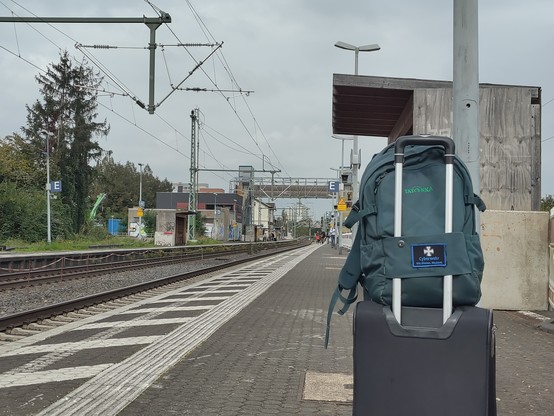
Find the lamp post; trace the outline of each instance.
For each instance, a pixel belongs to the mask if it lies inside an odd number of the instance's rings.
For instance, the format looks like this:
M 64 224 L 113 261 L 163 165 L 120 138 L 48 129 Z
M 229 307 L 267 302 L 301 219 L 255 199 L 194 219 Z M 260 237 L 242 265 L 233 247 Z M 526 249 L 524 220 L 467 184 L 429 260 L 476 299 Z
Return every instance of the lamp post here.
M 139 167 L 139 210 L 143 209 L 145 205 L 142 199 L 142 183 L 143 165 L 142 163 L 138 163 Z M 142 237 L 142 215 L 139 215 L 139 232 L 138 234 L 139 238 Z
M 212 234 L 212 238 L 213 238 L 217 239 L 216 226 L 217 208 L 217 193 L 214 193 L 214 214 L 213 219 Z
M 50 165 L 49 161 L 50 155 L 50 148 L 49 139 L 54 134 L 43 129 L 39 131 L 45 141 L 46 149 L 46 168 L 47 172 L 46 187 L 47 217 L 47 241 L 50 245 L 51 241 L 51 194 L 50 171 Z
M 234 242 L 235 238 L 235 230 L 237 222 L 237 214 L 236 209 L 237 203 L 237 199 L 233 199 L 233 206 L 234 220 L 232 226 L 232 239 Z
M 357 135 L 353 137 L 353 147 L 351 161 L 352 169 L 353 199 L 357 198 L 358 192 L 358 172 L 361 161 L 359 160 L 358 139 Z M 358 75 L 358 58 L 359 52 L 368 52 L 381 50 L 379 44 L 374 44 L 359 46 L 355 46 L 341 41 L 337 41 L 334 46 L 343 49 L 353 51 L 355 52 L 355 75 Z M 357 225 L 352 230 L 352 236 L 354 239 L 357 229 Z

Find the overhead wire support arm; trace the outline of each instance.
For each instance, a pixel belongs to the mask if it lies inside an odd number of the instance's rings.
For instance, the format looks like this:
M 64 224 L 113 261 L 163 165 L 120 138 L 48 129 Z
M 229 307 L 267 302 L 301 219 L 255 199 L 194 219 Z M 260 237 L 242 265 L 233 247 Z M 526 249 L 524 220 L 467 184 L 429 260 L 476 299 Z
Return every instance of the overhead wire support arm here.
M 21 23 L 113 23 L 119 24 L 138 23 L 146 24 L 150 30 L 150 40 L 148 48 L 150 52 L 149 81 L 149 96 L 148 113 L 153 114 L 155 109 L 154 100 L 155 61 L 155 50 L 157 46 L 155 39 L 155 32 L 158 27 L 165 23 L 171 23 L 171 16 L 165 12 L 160 12 L 160 17 L 150 18 L 144 16 L 140 18 L 122 17 L 26 17 L 12 16 L 10 17 L 0 16 L 0 22 Z M 140 101 L 136 101 L 142 108 L 146 107 Z
M 163 47 L 213 47 L 221 45 L 218 43 L 179 43 L 177 44 L 158 44 L 158 46 Z
M 217 45 L 204 60 L 199 61 L 197 64 L 180 83 L 176 86 L 172 86 L 172 87 L 171 91 L 154 107 L 158 107 L 177 90 L 179 90 L 179 88 L 187 79 L 191 77 L 196 70 L 208 59 L 220 48 L 222 47 L 223 43 L 224 42 L 222 42 L 217 44 Z
M 195 87 L 187 87 L 183 88 L 175 88 L 182 91 L 204 92 L 223 92 L 245 94 L 248 96 L 252 93 L 256 92 L 252 90 L 244 90 L 240 89 L 238 90 L 216 89 L 211 89 Z

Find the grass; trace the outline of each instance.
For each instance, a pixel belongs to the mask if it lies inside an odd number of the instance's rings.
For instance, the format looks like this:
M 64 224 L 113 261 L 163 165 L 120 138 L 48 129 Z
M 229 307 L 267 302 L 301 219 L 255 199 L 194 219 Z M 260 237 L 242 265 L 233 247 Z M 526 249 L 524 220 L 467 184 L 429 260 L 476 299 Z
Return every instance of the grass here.
M 85 250 L 93 248 L 100 248 L 104 247 L 119 248 L 153 247 L 153 240 L 149 239 L 140 240 L 132 237 L 124 237 L 114 236 L 101 239 L 83 236 L 79 236 L 71 240 L 55 240 L 50 243 L 42 242 L 31 243 L 21 240 L 8 240 L 0 244 L 7 247 L 12 252 L 30 252 L 53 251 L 64 251 Z
M 81 250 L 119 248 L 123 249 L 128 248 L 147 248 L 155 246 L 152 238 L 139 239 L 127 236 L 107 236 L 102 238 L 80 235 L 71 240 L 53 240 L 50 244 L 45 241 L 41 242 L 32 243 L 21 240 L 11 239 L 0 243 L 0 246 L 4 246 L 12 253 L 42 252 L 47 251 L 74 251 Z M 195 241 L 187 245 L 203 245 L 222 244 L 223 242 L 208 238 L 202 237 Z

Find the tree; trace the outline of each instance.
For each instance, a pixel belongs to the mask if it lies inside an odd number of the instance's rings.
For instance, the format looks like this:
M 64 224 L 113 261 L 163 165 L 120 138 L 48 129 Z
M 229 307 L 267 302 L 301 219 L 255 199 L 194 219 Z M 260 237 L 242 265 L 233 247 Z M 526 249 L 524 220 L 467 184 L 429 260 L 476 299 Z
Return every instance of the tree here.
M 541 203 L 540 207 L 541 211 L 550 211 L 553 207 L 554 209 L 554 197 L 551 195 L 547 195 L 541 199 Z
M 47 220 L 45 191 L 43 189 L 29 188 L 23 188 L 12 182 L 5 181 L 0 183 L 0 212 L 2 213 L 0 217 L 0 241 L 5 241 L 11 239 L 18 239 L 30 242 L 42 241 L 46 239 L 47 230 L 46 228 Z M 71 227 L 67 220 L 68 217 L 66 209 L 60 200 L 52 200 L 52 214 L 51 218 L 53 235 L 55 235 L 59 238 L 68 238 L 71 234 Z
M 40 132 L 43 128 L 53 134 L 46 142 L 50 153 L 52 177 L 61 179 L 62 183 L 61 200 L 69 209 L 73 231 L 78 232 L 84 224 L 91 204 L 89 196 L 93 170 L 90 163 L 101 155 L 101 148 L 93 137 L 107 135 L 110 129 L 106 121 L 97 122 L 97 91 L 102 79 L 84 61 L 76 64 L 71 61 L 67 51 L 60 53 L 60 63 L 51 64 L 46 73 L 36 77 L 43 100 L 35 102 L 32 107 L 27 106 L 27 127 L 22 129 L 38 150 L 44 148 L 43 138 Z
M 138 206 L 140 182 L 140 172 L 139 167 L 129 161 L 124 164 L 116 163 L 109 152 L 99 161 L 94 170 L 95 174 L 94 182 L 91 188 L 91 193 L 90 197 L 94 199 L 99 193 L 106 193 L 107 197 L 103 204 L 104 209 L 101 212 L 101 217 L 108 218 L 112 216 L 121 218 L 127 215 L 127 208 Z M 171 192 L 173 185 L 167 179 L 161 180 L 155 176 L 148 164 L 143 168 L 142 182 L 143 198 L 146 208 L 154 208 L 156 205 L 156 192 Z
M 28 187 L 40 189 L 44 189 L 44 185 L 46 182 L 46 177 L 40 167 L 40 161 L 41 157 L 40 153 L 37 154 L 36 149 L 24 140 L 21 136 L 14 134 L 15 135 L 5 137 L 4 139 L 0 139 L 0 182 L 10 182 L 15 184 L 19 187 Z
M 45 170 L 40 167 L 44 161 L 44 157 L 34 146 L 15 133 L 0 140 L 0 241 L 5 241 L 9 239 L 17 239 L 32 242 L 44 240 L 47 234 L 46 201 L 46 193 L 45 189 L 46 177 Z M 71 235 L 71 229 L 67 221 L 67 212 L 60 200 L 52 200 L 52 229 L 57 237 L 66 238 Z
M 198 212 L 194 217 L 194 226 L 196 239 L 204 236 L 206 232 L 205 222 L 205 218 L 202 216 L 200 212 Z

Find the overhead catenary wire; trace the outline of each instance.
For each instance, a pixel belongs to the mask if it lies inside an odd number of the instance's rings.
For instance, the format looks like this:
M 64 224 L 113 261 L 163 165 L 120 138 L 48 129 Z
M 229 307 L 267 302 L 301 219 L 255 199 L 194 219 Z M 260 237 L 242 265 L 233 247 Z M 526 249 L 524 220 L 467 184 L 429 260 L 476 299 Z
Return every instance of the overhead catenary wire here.
M 99 105 L 108 111 L 116 115 L 127 122 L 162 144 L 167 147 L 175 151 L 185 157 L 190 159 L 190 157 L 162 140 L 155 135 L 149 132 L 144 128 L 138 125 L 135 120 L 134 122 L 105 105 L 101 101 L 97 101 L 98 105 Z M 48 72 L 42 68 L 28 60 L 4 47 L 0 46 L 4 50 L 8 52 L 44 73 Z M 110 72 L 99 62 L 95 59 L 91 59 L 89 55 L 83 53 L 83 55 L 89 59 L 99 68 L 105 73 L 109 74 Z M 62 48 L 54 42 L 45 36 L 39 31 L 31 25 L 27 25 L 31 27 L 60 50 L 62 50 Z M 97 91 L 102 91 L 107 93 L 111 96 L 119 93 L 102 89 L 94 89 Z M 67 35 L 50 24 L 49 26 L 54 27 L 59 32 L 78 44 L 73 38 Z M 81 85 L 80 88 L 90 89 L 89 87 Z M 36 15 L 25 8 L 25 10 L 32 14 L 36 17 Z M 122 95 L 125 96 L 129 94 L 125 91 Z M 117 83 L 111 76 L 108 78 Z M 3 2 L 0 3 L 7 7 Z M 119 84 L 118 88 L 122 88 Z M 14 14 L 13 10 L 11 14 Z
M 265 153 L 261 148 L 258 142 L 252 134 L 242 118 L 238 113 L 235 107 L 231 103 L 229 99 L 231 97 L 226 97 L 215 81 L 209 76 L 203 68 L 200 69 L 213 85 L 216 89 L 226 100 L 228 104 L 243 127 L 262 155 L 262 160 Z M 185 0 L 205 35 L 210 40 L 215 40 L 215 39 L 198 14 L 192 5 L 189 0 Z M 222 62 L 223 67 L 229 76 L 232 82 L 239 90 L 241 89 L 226 61 L 222 52 L 220 54 L 216 55 Z M 167 25 L 166 25 L 168 29 L 178 41 L 179 43 L 183 43 L 172 29 Z M 152 4 L 149 0 L 144 0 L 159 14 L 161 10 Z M 262 134 L 264 139 L 274 156 L 276 156 L 266 137 Z M 196 60 L 189 51 L 185 48 L 192 59 L 196 62 Z M 252 110 L 247 103 L 251 116 L 253 116 Z M 256 124 L 261 131 L 260 126 L 255 119 Z M 278 161 L 285 172 L 286 172 L 280 161 Z M 243 100 L 245 100 L 244 96 L 242 95 Z
M 91 63 L 102 71 L 106 75 L 107 79 L 123 92 L 119 93 L 105 89 L 98 88 L 98 91 L 104 92 L 110 95 L 110 99 L 115 95 L 128 96 L 138 102 L 140 102 L 136 95 L 102 63 L 100 59 L 91 54 L 90 51 L 85 51 L 86 45 L 79 44 L 74 38 L 68 35 L 54 25 L 47 23 L 52 28 L 80 46 L 79 50 Z M 257 147 L 261 154 L 261 158 L 258 154 L 246 150 L 244 153 L 253 155 L 259 159 L 264 160 L 272 166 L 271 160 L 265 156 L 258 142 L 254 137 L 239 113 L 235 105 L 230 100 L 231 97 L 226 96 L 225 92 L 230 92 L 230 90 L 221 90 L 213 79 L 202 69 L 205 74 L 217 89 L 213 92 L 219 92 L 225 99 Z M 144 129 L 137 124 L 136 117 L 134 122 L 126 117 L 113 110 L 113 102 L 111 108 L 100 103 L 101 106 L 141 130 Z M 16 53 L 2 46 L 1 48 L 12 54 L 28 64 L 36 68 L 42 72 L 46 72 L 44 70 L 30 61 L 22 57 L 20 52 Z M 224 63 L 224 67 L 234 85 L 238 85 L 234 76 L 230 70 L 222 53 L 215 55 Z M 28 25 L 60 50 L 63 49 L 46 36 L 39 30 L 32 25 Z M 234 144 L 227 146 L 237 152 L 243 153 L 240 149 L 245 147 L 239 145 L 234 141 L 229 142 Z M 186 47 L 199 45 L 206 46 L 214 45 L 214 43 L 198 44 L 188 44 L 179 41 L 177 45 Z M 197 14 L 195 15 L 203 31 L 205 26 Z M 168 145 L 169 148 L 188 158 L 188 156 L 180 152 L 178 149 Z M 32 12 L 15 2 L 12 3 L 16 4 L 35 16 Z M 259 130 L 263 133 L 255 117 L 254 120 Z M 151 133 L 146 133 L 154 138 L 159 141 L 157 137 Z M 250 113 L 253 117 L 253 111 L 249 108 Z M 214 157 L 212 151 L 210 157 Z M 178 38 L 173 32 L 173 36 Z M 238 147 L 233 149 L 233 145 Z M 268 146 L 271 147 L 268 142 Z M 272 153 L 276 156 L 272 150 Z
M 276 158 L 279 165 L 283 170 L 287 176 L 290 176 L 284 167 L 283 163 L 279 159 L 271 146 L 269 141 L 263 132 L 246 99 L 242 97 L 244 102 L 248 109 L 252 118 L 253 118 L 255 124 L 258 128 L 267 145 L 271 152 Z M 205 36 L 209 39 L 215 40 L 215 37 L 213 36 L 196 11 L 189 0 L 185 0 L 188 5 L 201 28 Z M 219 60 L 220 59 L 225 70 L 228 74 L 233 84 L 240 90 L 240 87 L 226 59 L 222 51 L 218 56 Z M 274 165 L 270 163 L 272 166 Z

